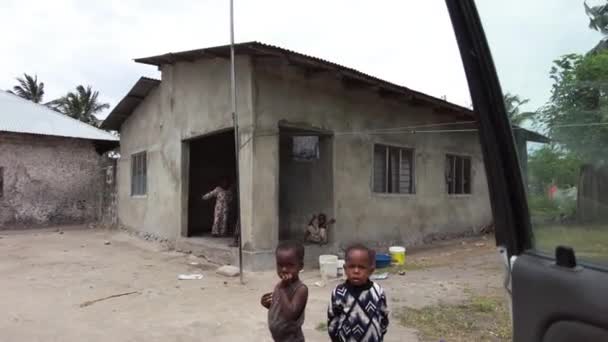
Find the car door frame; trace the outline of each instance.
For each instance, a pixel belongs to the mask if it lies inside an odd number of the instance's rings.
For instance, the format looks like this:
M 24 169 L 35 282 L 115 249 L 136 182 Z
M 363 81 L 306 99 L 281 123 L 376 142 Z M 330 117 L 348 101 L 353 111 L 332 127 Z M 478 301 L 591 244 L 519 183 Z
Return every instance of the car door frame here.
M 446 0 L 460 52 L 470 91 L 477 122 L 485 166 L 492 212 L 494 219 L 497 245 L 506 247 L 509 257 L 520 254 L 531 247 L 532 236 L 526 194 L 522 177 L 514 138 L 507 115 L 500 85 L 483 29 L 473 0 Z
M 513 340 L 517 342 L 537 341 L 608 340 L 608 268 L 586 264 L 574 267 L 562 267 L 554 258 L 533 249 L 533 233 L 528 209 L 526 192 L 522 176 L 511 126 L 508 120 L 498 77 L 478 12 L 474 0 L 446 0 L 447 5 L 464 67 L 477 119 L 480 139 L 488 181 L 490 199 L 495 224 L 497 245 L 506 248 L 509 257 L 518 256 L 515 265 L 507 262 L 509 275 L 513 280 L 512 302 L 513 306 Z

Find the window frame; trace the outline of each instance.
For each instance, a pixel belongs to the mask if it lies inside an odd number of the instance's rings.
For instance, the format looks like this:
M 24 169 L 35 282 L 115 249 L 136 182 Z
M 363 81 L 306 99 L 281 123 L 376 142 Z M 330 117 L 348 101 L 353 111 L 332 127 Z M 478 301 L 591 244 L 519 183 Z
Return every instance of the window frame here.
M 135 152 L 130 155 L 130 191 L 131 197 L 135 198 L 139 198 L 146 197 L 148 192 L 148 188 L 147 183 L 148 159 L 147 150 Z M 137 167 L 136 162 L 137 158 L 142 158 L 143 156 L 144 162 L 139 166 L 141 170 L 136 170 Z M 144 189 L 135 189 L 138 185 L 134 183 L 139 181 L 143 182 L 139 186 Z M 143 177 L 143 181 L 137 179 L 137 176 Z M 138 171 L 142 172 L 138 174 L 135 173 Z
M 372 195 L 384 197 L 402 197 L 413 196 L 417 194 L 416 173 L 416 148 L 410 146 L 391 143 L 377 142 L 373 142 L 371 148 L 371 177 L 370 188 Z M 375 151 L 377 146 L 386 147 L 389 154 L 390 148 L 395 148 L 399 149 L 399 168 L 397 172 L 399 174 L 401 170 L 401 163 L 403 155 L 403 149 L 411 153 L 411 172 L 410 176 L 411 180 L 411 191 L 406 193 L 396 192 L 379 192 L 375 191 Z M 385 188 L 388 188 L 388 177 L 385 178 Z M 386 164 L 385 168 L 387 173 L 390 172 Z M 385 163 L 388 164 L 388 159 L 385 155 Z
M 444 164 L 444 172 L 448 171 L 447 170 L 448 164 L 448 159 L 451 157 L 456 159 L 453 160 L 458 160 L 455 158 L 460 158 L 460 159 L 469 161 L 468 179 L 469 187 L 469 192 L 464 192 L 464 182 L 462 182 L 463 192 L 460 193 L 456 192 L 450 193 L 450 189 L 448 179 L 449 175 L 444 174 L 445 189 L 445 193 L 450 197 L 454 198 L 461 197 L 466 197 L 470 196 L 474 194 L 473 183 L 473 157 L 470 155 L 459 153 L 453 153 L 449 152 L 445 153 Z M 465 164 L 463 162 L 463 169 Z M 464 175 L 464 169 L 462 173 Z

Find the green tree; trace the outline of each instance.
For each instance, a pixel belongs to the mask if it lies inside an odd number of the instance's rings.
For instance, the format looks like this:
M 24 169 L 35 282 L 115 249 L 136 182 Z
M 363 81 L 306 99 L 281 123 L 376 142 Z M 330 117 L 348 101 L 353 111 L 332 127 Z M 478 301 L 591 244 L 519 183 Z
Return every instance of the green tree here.
M 516 125 L 518 126 L 522 124 L 526 121 L 533 119 L 535 114 L 534 112 L 521 112 L 519 107 L 529 102 L 529 99 L 521 99 L 518 95 L 514 95 L 508 92 L 503 97 L 507 114 L 510 121 L 512 125 Z
M 530 154 L 528 161 L 528 170 L 530 182 L 530 190 L 535 193 L 543 193 L 552 183 L 561 188 L 576 186 L 578 182 L 579 171 L 582 164 L 581 160 L 574 155 L 556 145 L 546 145 Z
M 608 50 L 604 50 L 594 54 L 585 55 L 573 54 L 566 55 L 555 61 L 549 75 L 554 83 L 552 87 L 550 100 L 541 111 L 539 120 L 548 131 L 549 136 L 567 151 L 574 153 L 579 159 L 603 162 L 608 159 L 606 152 L 608 147 Z
M 76 87 L 76 92 L 71 92 L 60 98 L 51 102 L 50 105 L 55 109 L 71 117 L 92 125 L 99 126 L 100 120 L 94 115 L 110 107 L 108 103 L 101 103 L 98 99 L 99 91 L 93 91 L 91 86 L 85 87 L 80 85 Z
M 37 75 L 31 76 L 24 72 L 23 78 L 16 78 L 19 84 L 13 87 L 13 90 L 9 92 L 25 99 L 38 103 L 42 102 L 44 94 L 44 82 L 38 82 Z

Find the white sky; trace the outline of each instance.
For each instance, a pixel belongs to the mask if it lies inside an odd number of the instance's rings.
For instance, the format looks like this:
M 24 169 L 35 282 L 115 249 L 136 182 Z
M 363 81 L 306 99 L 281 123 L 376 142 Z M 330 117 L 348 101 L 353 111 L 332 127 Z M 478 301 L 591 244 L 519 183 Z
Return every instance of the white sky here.
M 110 0 L 101 2 L 68 0 L 39 1 L 27 0 L 0 0 L 0 29 L 3 44 L 0 56 L 0 89 L 10 89 L 22 73 L 36 74 L 45 84 L 45 102 L 59 97 L 79 84 L 91 85 L 100 92 L 101 99 L 113 107 L 140 76 L 160 77 L 155 67 L 133 63 L 133 58 L 229 43 L 229 0 L 177 0 L 171 1 L 149 0 Z M 448 100 L 463 105 L 470 105 L 469 94 L 457 47 L 445 5 L 443 0 L 407 1 L 401 0 L 379 1 L 335 0 L 331 1 L 235 0 L 236 26 L 236 41 L 256 40 L 323 58 L 438 97 L 446 95 Z M 509 1 L 483 0 L 480 8 L 486 22 L 489 39 L 497 38 L 501 41 L 493 47 L 496 63 L 506 90 L 534 99 L 531 105 L 538 106 L 545 101 L 551 84 L 548 77 L 551 61 L 563 53 L 588 51 L 600 38 L 599 34 L 588 29 L 581 1 L 560 0 L 530 1 Z M 541 14 L 547 18 L 537 18 Z

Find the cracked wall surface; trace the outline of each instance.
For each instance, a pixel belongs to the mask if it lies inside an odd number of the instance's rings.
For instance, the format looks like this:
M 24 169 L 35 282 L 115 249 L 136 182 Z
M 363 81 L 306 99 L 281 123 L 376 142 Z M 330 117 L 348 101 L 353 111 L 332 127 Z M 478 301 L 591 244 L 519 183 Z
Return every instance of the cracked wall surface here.
M 0 229 L 15 226 L 34 226 L 91 222 L 97 219 L 100 200 L 101 183 L 100 176 L 100 156 L 96 153 L 92 142 L 86 140 L 55 137 L 7 133 L 2 132 L 0 136 L 0 165 L 3 169 L 3 189 L 0 199 Z

